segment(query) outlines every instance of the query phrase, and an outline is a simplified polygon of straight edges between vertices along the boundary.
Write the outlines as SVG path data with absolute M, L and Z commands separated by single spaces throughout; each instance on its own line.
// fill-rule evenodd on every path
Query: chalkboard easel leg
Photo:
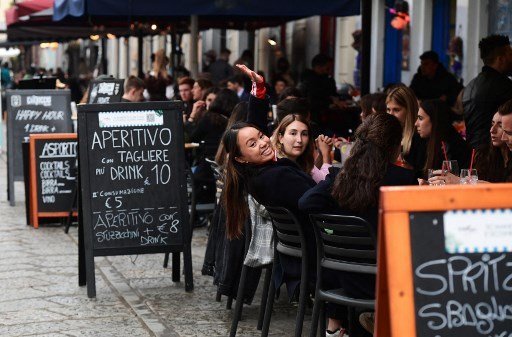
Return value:
M 86 277 L 87 273 L 86 272 L 85 255 L 85 251 L 84 232 L 83 225 L 81 220 L 81 216 L 79 214 L 78 235 L 78 246 L 79 250 L 78 255 L 78 267 L 79 275 L 78 280 L 79 286 L 85 286 L 86 284 Z
M 173 252 L 172 255 L 172 281 L 175 282 L 180 282 L 180 272 L 181 268 L 180 257 L 180 252 Z
M 87 294 L 88 298 L 95 298 L 96 296 L 95 278 L 94 261 L 94 257 L 90 256 L 92 261 L 87 261 L 87 266 L 86 268 L 88 269 L 86 277 L 87 281 Z
M 184 246 L 183 255 L 184 262 L 185 284 L 185 292 L 189 292 L 193 291 L 194 288 L 193 279 L 192 262 L 191 247 L 190 243 Z
M 168 252 L 166 253 L 165 254 L 164 259 L 163 268 L 167 268 L 168 267 L 169 257 L 170 253 Z

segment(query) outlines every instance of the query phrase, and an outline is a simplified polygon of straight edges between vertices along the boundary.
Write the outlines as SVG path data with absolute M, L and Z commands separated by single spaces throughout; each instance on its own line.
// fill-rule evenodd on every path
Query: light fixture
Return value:
M 156 24 L 152 24 L 151 26 L 151 30 L 153 30 L 153 31 L 157 29 L 157 25 Z
M 95 41 L 99 40 L 100 36 L 98 35 L 90 35 L 90 39 L 94 41 Z
M 275 39 L 276 38 L 270 38 L 269 37 L 268 42 L 271 46 L 276 46 L 277 44 L 277 43 Z
M 117 37 L 113 34 L 109 33 L 107 33 L 107 38 L 111 40 L 116 38 Z

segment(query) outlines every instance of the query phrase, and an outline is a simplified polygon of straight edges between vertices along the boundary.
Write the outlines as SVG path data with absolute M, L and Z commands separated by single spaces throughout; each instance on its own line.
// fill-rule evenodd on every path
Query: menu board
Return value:
M 109 79 L 95 80 L 91 81 L 89 88 L 89 95 L 88 102 L 89 104 L 96 103 L 101 104 L 116 103 L 121 102 L 121 99 L 124 93 L 124 79 L 117 79 L 111 78 Z
M 466 210 L 442 212 L 425 212 L 411 213 L 410 227 L 416 325 L 416 336 L 509 336 L 512 332 L 512 254 L 509 246 L 512 241 L 512 218 L 510 210 Z
M 66 134 L 35 134 L 30 136 L 30 166 L 31 185 L 30 202 L 32 213 L 32 223 L 36 229 L 39 223 L 39 217 L 63 217 L 68 216 L 76 197 L 76 172 L 77 150 L 77 136 L 73 133 Z
M 7 135 L 8 145 L 9 192 L 9 199 L 12 205 L 14 205 L 14 181 L 23 181 L 23 170 L 22 149 L 21 144 L 25 138 L 34 133 L 67 133 L 72 132 L 71 110 L 70 103 L 70 90 L 7 90 L 6 94 L 8 123 Z
M 184 252 L 186 290 L 193 289 L 190 242 L 191 234 L 186 188 L 182 110 L 182 102 L 147 102 L 143 103 L 122 103 L 82 105 L 78 107 L 80 198 L 82 224 L 79 236 L 83 236 L 85 261 L 89 297 L 95 297 L 94 256 L 101 256 L 173 252 Z

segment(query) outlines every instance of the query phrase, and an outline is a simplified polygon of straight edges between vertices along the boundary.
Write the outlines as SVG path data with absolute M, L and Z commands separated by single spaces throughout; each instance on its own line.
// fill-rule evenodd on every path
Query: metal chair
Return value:
M 302 334 L 303 323 L 307 298 L 309 294 L 308 287 L 308 253 L 305 236 L 301 224 L 295 215 L 285 208 L 279 207 L 271 207 L 265 206 L 272 220 L 276 239 L 276 252 L 289 256 L 301 259 L 301 278 L 298 310 L 296 318 L 295 333 L 295 337 L 300 337 Z M 266 337 L 269 331 L 270 322 L 276 290 L 274 279 L 274 273 L 272 273 L 272 280 L 269 289 L 267 302 L 261 336 Z
M 233 314 L 232 323 L 230 331 L 230 337 L 235 337 L 238 325 L 238 323 L 241 319 L 244 299 L 245 287 L 247 279 L 247 275 L 250 267 L 244 264 L 243 265 L 237 292 L 235 307 Z M 265 269 L 265 275 L 259 312 L 257 327 L 258 331 L 262 329 L 266 305 L 267 305 L 269 289 L 271 278 L 273 265 L 272 263 L 258 268 Z M 252 237 L 251 226 L 245 226 L 245 251 L 244 256 L 246 256 Z
M 352 308 L 357 308 L 375 309 L 375 299 L 363 299 L 350 297 L 341 289 L 325 290 L 322 284 L 324 270 L 328 269 L 338 271 L 372 275 L 376 275 L 376 234 L 374 228 L 366 221 L 360 217 L 323 214 L 310 215 L 315 235 L 317 250 L 317 276 L 315 294 L 315 300 L 312 318 L 310 337 L 316 337 L 319 317 L 322 313 L 320 321 L 320 333 L 324 333 L 326 322 L 324 308 L 325 302 L 340 304 Z

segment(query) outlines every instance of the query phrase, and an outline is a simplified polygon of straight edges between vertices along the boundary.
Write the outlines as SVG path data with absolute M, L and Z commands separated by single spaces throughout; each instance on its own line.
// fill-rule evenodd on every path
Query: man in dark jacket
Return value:
M 508 36 L 498 35 L 492 35 L 481 40 L 479 44 L 480 55 L 484 65 L 480 74 L 468 84 L 464 90 L 462 102 L 463 102 L 465 125 L 466 123 L 466 138 L 471 147 L 475 148 L 490 141 L 490 134 L 489 130 L 491 126 L 492 117 L 500 105 L 512 98 L 512 81 L 508 78 L 512 73 L 512 50 Z
M 310 103 L 311 113 L 311 120 L 319 124 L 322 115 L 328 112 L 330 105 L 338 101 L 336 95 L 336 84 L 334 80 L 330 75 L 333 60 L 329 56 L 322 54 L 317 54 L 312 61 L 312 69 L 307 69 L 302 76 L 302 80 L 298 87 Z
M 438 54 L 434 51 L 427 51 L 420 56 L 421 64 L 413 78 L 410 87 L 414 92 L 419 100 L 434 99 L 440 99 L 445 102 L 450 106 L 453 106 L 459 93 L 462 89 L 462 85 L 457 80 L 454 75 L 448 72 L 445 68 L 439 61 Z

